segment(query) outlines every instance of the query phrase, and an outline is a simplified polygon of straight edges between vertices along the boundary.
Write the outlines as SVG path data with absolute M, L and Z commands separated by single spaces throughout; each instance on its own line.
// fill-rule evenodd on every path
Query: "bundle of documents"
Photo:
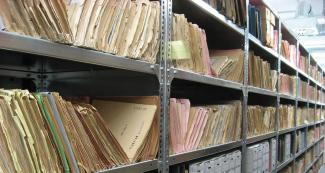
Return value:
M 1 151 L 0 168 L 1 172 L 91 172 L 110 168 L 114 166 L 136 162 L 155 158 L 158 150 L 158 133 L 159 101 L 158 97 L 144 97 L 116 98 L 120 102 L 97 100 L 93 101 L 100 111 L 88 103 L 89 99 L 74 98 L 72 102 L 64 100 L 58 93 L 40 93 L 32 94 L 25 90 L 2 90 L 0 92 L 0 117 L 3 121 L 0 122 L 0 141 Z
M 314 128 L 309 128 L 307 134 L 307 146 L 309 146 L 315 142 L 315 132 Z
M 249 32 L 264 43 L 267 46 L 274 49 L 275 50 L 277 50 L 278 36 L 278 31 L 275 29 L 276 25 L 275 15 L 269 10 L 266 6 L 259 3 L 251 0 L 248 9 L 249 7 L 249 17 L 250 21 L 249 26 Z
M 317 89 L 316 94 L 317 96 L 316 97 L 317 99 L 316 100 L 317 102 L 321 102 L 322 91 Z
M 92 104 L 96 107 L 103 120 L 104 126 L 111 131 L 112 135 L 116 138 L 116 142 L 121 146 L 122 151 L 127 158 L 127 163 L 133 163 L 139 161 L 151 160 L 155 158 L 157 154 L 158 150 L 159 138 L 159 119 L 160 105 L 158 96 L 138 96 L 136 97 L 122 97 L 110 98 L 110 100 L 93 100 Z
M 171 52 L 171 56 L 174 66 L 178 68 L 203 74 L 211 75 L 211 71 L 209 55 L 205 31 L 195 24 L 188 22 L 184 14 L 173 14 L 173 28 L 172 33 Z
M 314 159 L 313 151 L 314 150 L 311 149 L 307 150 L 307 151 L 305 155 L 305 164 L 307 167 L 311 164 Z
M 321 109 L 319 108 L 317 108 L 315 114 L 315 121 L 317 122 L 323 120 L 321 116 Z
M 279 77 L 280 81 L 280 87 L 279 89 L 282 94 L 290 95 L 292 96 L 296 96 L 297 84 L 297 77 L 295 76 L 290 76 L 286 74 L 280 73 Z
M 317 81 L 321 82 L 322 80 L 322 74 L 319 69 L 318 69 L 316 65 L 311 64 L 310 67 L 309 75 L 314 79 Z
M 244 58 L 244 51 L 240 49 L 235 49 L 231 50 L 210 50 L 210 55 L 212 67 L 212 74 L 217 77 L 223 79 L 241 83 L 243 82 Z
M 305 169 L 305 161 L 304 157 L 300 157 L 300 158 L 296 160 L 295 168 L 295 172 L 298 173 L 304 173 Z
M 307 90 L 308 90 L 308 86 L 309 86 L 308 82 L 304 81 L 299 78 L 298 79 L 298 85 L 297 83 L 298 89 L 299 95 L 298 95 L 299 97 L 304 99 L 308 99 Z
M 247 159 L 245 160 L 246 164 L 246 170 L 245 172 L 253 173 L 270 172 L 273 170 L 270 167 L 270 149 L 269 142 L 264 142 L 262 143 L 256 144 L 247 148 Z
M 277 156 L 276 151 L 277 153 L 276 149 L 277 145 L 277 140 L 275 138 L 271 138 L 273 139 L 270 139 L 270 160 L 269 158 L 270 162 L 270 166 L 269 166 L 271 171 L 272 171 L 276 168 Z
M 307 107 L 298 107 L 297 110 L 297 117 L 296 115 L 297 121 L 296 119 L 297 123 L 297 126 L 299 126 L 310 123 L 308 121 L 308 111 Z
M 225 104 L 200 107 L 191 107 L 189 99 L 180 99 L 170 98 L 170 150 L 171 154 L 174 154 L 183 152 L 190 151 L 200 148 L 210 147 L 219 144 L 223 144 L 228 142 L 240 140 L 241 134 L 241 101 L 233 101 Z
M 280 105 L 279 108 L 279 116 L 280 126 L 280 130 L 294 127 L 294 111 L 295 107 L 291 105 Z
M 66 0 L 44 1 L 31 0 L 29 1 L 18 1 L 2 0 L 0 6 L 0 17 L 4 22 L 5 28 L 4 30 L 30 36 L 47 39 L 53 41 L 81 46 L 132 58 L 139 58 L 154 63 L 159 49 L 160 31 L 160 5 L 158 1 L 140 0 L 135 1 L 127 0 L 122 1 L 110 0 Z
M 244 26 L 246 22 L 246 16 L 245 18 L 246 12 L 245 3 L 247 3 L 243 0 L 203 0 L 206 2 L 211 5 L 214 9 L 217 9 L 220 13 L 224 15 L 229 19 L 237 24 L 241 26 Z
M 279 136 L 279 147 L 278 151 L 279 155 L 278 159 L 280 160 L 277 160 L 281 163 L 285 162 L 286 161 L 291 158 L 292 155 L 291 150 L 291 134 L 284 134 L 286 135 Z
M 292 164 L 288 166 L 279 171 L 281 173 L 293 173 L 293 168 Z
M 275 129 L 275 115 L 276 111 L 275 107 L 271 107 L 253 106 L 248 106 L 248 111 L 247 115 L 248 123 L 248 137 L 250 137 L 265 134 L 271 132 L 273 132 Z
M 315 121 L 315 112 L 314 108 L 309 107 L 308 111 L 308 115 L 307 119 L 308 123 L 316 122 Z
M 230 153 L 221 155 L 217 157 L 207 160 L 195 163 L 190 164 L 189 166 L 189 170 L 184 172 L 193 173 L 215 173 L 216 171 L 222 173 L 226 172 L 239 173 L 241 172 L 241 151 L 237 150 Z
M 316 101 L 317 99 L 317 90 L 314 86 L 308 85 L 307 88 L 308 92 L 307 90 L 308 95 L 308 99 L 312 101 Z
M 294 152 L 298 153 L 304 149 L 305 149 L 306 145 L 306 135 L 304 130 L 301 130 L 297 131 L 295 140 L 296 142 L 295 141 L 296 147 L 296 151 Z
M 296 50 L 296 46 L 295 45 L 291 45 L 287 40 L 282 40 L 281 43 L 281 55 L 290 62 L 296 66 L 297 64 Z
M 67 172 L 71 171 L 69 166 L 71 158 L 66 155 L 64 146 L 62 142 L 59 138 L 62 137 L 57 134 L 55 129 L 58 128 L 49 122 L 49 118 L 38 105 L 38 101 L 34 95 L 25 90 L 5 90 L 1 89 L 0 92 L 0 141 L 1 151 L 0 168 L 1 172 Z
M 272 91 L 276 91 L 277 75 L 277 71 L 275 70 L 271 70 L 270 64 L 266 61 L 265 61 L 258 56 L 255 56 L 253 52 L 250 52 L 249 61 L 249 76 L 248 80 L 249 84 L 250 85 L 261 88 L 267 89 Z
M 309 63 L 308 58 L 306 56 L 300 55 L 301 56 L 297 56 L 299 57 L 298 62 L 298 68 L 307 74 L 308 73 L 308 69 Z
M 320 138 L 320 128 L 318 125 L 316 128 L 315 126 L 314 139 L 317 140 Z

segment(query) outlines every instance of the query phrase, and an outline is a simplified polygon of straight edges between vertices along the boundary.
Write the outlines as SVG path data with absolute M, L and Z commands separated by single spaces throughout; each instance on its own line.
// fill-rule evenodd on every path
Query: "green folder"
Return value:
M 62 142 L 59 137 L 59 135 L 56 130 L 55 127 L 55 126 L 45 105 L 43 100 L 42 95 L 37 93 L 35 96 L 42 112 L 42 114 L 46 120 L 49 126 L 49 127 L 54 139 L 54 142 L 59 152 L 59 155 L 61 160 L 63 164 L 64 170 L 65 173 L 71 173 L 68 161 L 64 151 L 64 148 Z

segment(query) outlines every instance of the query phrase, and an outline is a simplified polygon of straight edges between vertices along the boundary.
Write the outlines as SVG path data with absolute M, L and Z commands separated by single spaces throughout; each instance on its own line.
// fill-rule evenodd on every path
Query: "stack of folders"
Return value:
M 280 105 L 279 110 L 279 116 L 280 126 L 280 130 L 286 129 L 289 128 L 293 128 L 294 126 L 294 111 L 295 107 L 291 105 Z
M 310 68 L 310 74 L 309 75 L 314 79 L 317 81 L 321 82 L 322 78 L 322 74 L 318 69 L 316 65 L 311 65 Z
M 296 50 L 296 46 L 295 45 L 291 45 L 287 40 L 282 40 L 281 43 L 281 55 L 290 62 L 295 65 L 297 64 Z
M 290 159 L 292 154 L 291 153 L 291 134 L 286 134 L 284 135 L 279 137 L 279 144 L 278 148 L 279 146 L 278 154 L 279 152 L 278 160 L 280 163 L 284 162 L 289 159 Z
M 300 130 L 298 131 L 297 131 L 295 140 L 296 142 L 296 153 L 298 153 L 298 152 L 303 150 L 306 146 L 305 139 L 306 141 L 306 136 L 305 131 Z
M 192 71 L 203 74 L 211 75 L 211 69 L 209 55 L 205 31 L 195 24 L 188 22 L 184 14 L 173 14 L 173 26 L 171 47 L 172 51 L 171 56 L 174 66 L 181 69 Z
M 315 112 L 316 116 L 315 114 L 315 121 L 317 122 L 321 120 L 322 120 L 321 115 L 321 108 L 317 108 Z
M 297 117 L 296 115 L 297 121 L 296 119 L 297 123 L 297 126 L 301 126 L 302 125 L 307 124 L 309 123 L 307 118 L 308 116 L 308 111 L 307 107 L 298 107 L 297 110 Z
M 320 136 L 324 136 L 325 132 L 325 124 L 321 124 L 320 127 Z
M 317 89 L 317 94 L 316 92 L 317 98 L 316 102 L 317 100 L 317 102 L 321 102 L 321 93 L 322 91 Z
M 191 107 L 189 99 L 178 99 L 172 98 L 170 101 L 170 143 L 171 141 L 170 150 L 171 154 L 181 153 L 194 150 L 199 148 L 203 148 L 240 140 L 241 134 L 241 101 L 233 101 L 222 104 L 216 105 L 205 106 L 195 107 Z
M 315 132 L 314 128 L 310 128 L 309 130 L 308 128 L 307 137 L 307 146 L 311 145 L 315 140 L 314 138 L 315 136 Z
M 245 0 L 203 0 L 206 2 L 215 9 L 217 9 L 220 13 L 224 15 L 229 19 L 235 23 L 241 26 L 244 26 L 246 22 L 246 10 L 245 6 L 246 2 Z
M 216 77 L 237 82 L 242 83 L 243 79 L 243 73 L 244 51 L 239 49 L 237 50 L 208 50 L 207 41 L 205 31 L 195 24 L 188 22 L 184 14 L 173 14 L 173 26 L 171 48 L 171 56 L 174 67 L 185 70 Z
M 315 129 L 314 134 L 314 139 L 317 140 L 320 138 L 320 128 L 318 125 Z
M 276 108 L 274 107 L 253 106 L 248 106 L 248 111 L 247 115 L 248 123 L 248 137 L 251 137 L 264 134 L 271 132 L 273 132 L 275 129 L 275 118 Z
M 314 150 L 311 149 L 307 150 L 307 151 L 305 155 L 305 165 L 308 166 L 311 164 L 314 158 L 313 151 Z
M 240 83 L 242 83 L 244 75 L 243 76 L 244 51 L 240 49 L 234 49 L 232 50 L 210 50 L 210 56 L 212 67 L 212 74 L 217 77 L 220 78 Z
M 240 173 L 241 171 L 241 151 L 237 150 L 227 154 L 224 154 L 220 156 L 207 160 L 196 163 L 190 164 L 189 167 L 188 173 L 223 173 L 227 172 L 236 173 Z
M 271 172 L 270 163 L 270 149 L 269 142 L 264 142 L 262 143 L 251 146 L 250 145 L 247 149 L 247 158 L 245 162 L 246 162 L 246 172 L 252 173 Z
M 158 97 L 121 98 L 121 102 L 114 102 L 95 100 L 94 103 L 98 106 L 99 110 L 87 103 L 89 99 L 73 99 L 73 102 L 67 101 L 61 98 L 58 93 L 42 93 L 32 94 L 25 90 L 0 90 L 1 118 L 0 142 L 2 147 L 1 154 L 4 158 L 0 160 L 0 168 L 6 172 L 40 172 L 44 171 L 51 172 L 90 172 L 110 168 L 114 166 L 136 162 L 155 158 L 158 150 L 158 115 L 159 111 L 157 106 L 159 101 Z M 122 102 L 122 100 L 127 100 L 127 102 Z
M 271 70 L 270 64 L 266 61 L 265 61 L 258 56 L 255 56 L 253 52 L 250 52 L 249 61 L 249 76 L 248 81 L 249 79 L 249 85 L 250 85 L 261 88 L 267 89 L 272 91 L 276 91 L 277 75 L 277 71 L 275 70 Z
M 81 0 L 69 0 L 39 1 L 35 0 L 14 2 L 9 0 L 3 0 L 0 5 L 0 16 L 4 22 L 5 28 L 4 30 L 34 37 L 47 39 L 52 41 L 70 44 L 78 46 L 90 48 L 123 56 L 134 58 L 139 58 L 154 63 L 159 49 L 160 31 L 160 5 L 158 1 L 140 0 L 133 1 L 129 0 L 120 1 L 112 0 L 99 0 L 95 1 Z
M 314 109 L 310 107 L 309 106 L 308 113 L 308 118 L 307 116 L 308 123 L 311 123 L 315 122 L 315 109 Z
M 303 71 L 303 72 L 308 73 L 308 68 L 309 64 L 308 59 L 306 56 L 300 55 L 301 56 L 297 56 L 299 57 L 298 64 L 298 68 Z
M 324 163 L 323 159 L 318 159 L 316 162 L 315 166 L 312 167 L 312 173 L 316 173 L 319 172 L 319 171 L 323 165 L 323 161 Z
M 312 86 L 308 85 L 307 88 L 308 92 L 307 90 L 308 94 L 308 99 L 312 101 L 316 101 L 317 99 L 317 97 L 316 88 Z
M 296 160 L 295 168 L 295 172 L 298 173 L 304 173 L 305 169 L 305 158 L 304 157 L 300 157 L 300 158 Z
M 269 166 L 271 171 L 275 169 L 276 167 L 276 160 L 277 162 L 276 153 L 277 142 L 275 138 L 272 138 L 270 141 L 270 166 Z
M 249 10 L 249 21 L 250 19 L 249 28 L 249 32 L 253 35 L 258 39 L 262 41 L 265 45 L 272 48 L 276 51 L 277 51 L 278 38 L 278 32 L 275 28 L 276 24 L 275 15 L 265 6 L 254 2 L 257 0 L 250 0 L 250 3 L 248 8 Z M 254 5 L 257 4 L 256 6 Z
M 240 50 L 208 50 L 208 49 L 205 31 L 195 24 L 188 22 L 184 14 L 174 14 L 173 21 L 173 26 L 171 48 L 171 55 L 172 61 L 174 66 L 181 69 L 207 75 L 213 76 L 224 79 L 229 80 L 236 82 L 242 83 L 243 79 L 243 69 L 244 51 Z
M 299 96 L 300 98 L 307 99 L 308 97 L 307 93 L 308 87 L 309 86 L 308 82 L 304 81 L 299 78 L 298 79 L 298 83 L 297 85 L 299 89 L 298 88 Z
M 279 171 L 279 173 L 293 173 L 293 168 L 292 164 L 288 166 Z
M 322 150 L 323 152 L 323 147 L 322 149 L 320 144 L 322 144 L 322 141 L 321 143 L 317 143 L 314 147 L 314 152 L 317 157 L 319 155 Z
M 280 73 L 279 80 L 280 78 L 280 87 L 279 89 L 282 94 L 290 95 L 292 96 L 296 96 L 297 82 L 297 77 L 295 76 L 290 76 L 286 74 Z

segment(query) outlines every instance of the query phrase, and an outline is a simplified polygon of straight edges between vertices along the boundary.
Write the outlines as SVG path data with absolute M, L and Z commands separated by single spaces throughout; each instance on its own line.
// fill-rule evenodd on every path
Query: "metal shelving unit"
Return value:
M 280 55 L 280 44 L 278 44 L 278 53 L 265 46 L 257 39 L 248 32 L 248 28 L 240 28 L 207 4 L 202 0 L 185 0 L 180 3 L 187 4 L 182 8 L 196 9 L 195 13 L 202 13 L 214 20 L 210 22 L 232 34 L 230 36 L 242 41 L 241 49 L 245 50 L 244 71 L 245 79 L 242 84 L 175 68 L 170 65 L 170 47 L 171 33 L 172 9 L 173 3 L 177 3 L 177 0 L 160 0 L 162 13 L 161 16 L 161 35 L 160 52 L 155 65 L 144 61 L 132 59 L 98 51 L 72 46 L 5 32 L 0 32 L 0 51 L 16 57 L 23 62 L 17 65 L 0 64 L 0 76 L 31 79 L 35 84 L 37 91 L 47 91 L 53 89 L 50 87 L 52 83 L 65 79 L 77 79 L 78 81 L 89 82 L 93 76 L 116 79 L 112 82 L 118 82 L 117 76 L 129 77 L 127 79 L 135 78 L 136 84 L 138 79 L 147 80 L 145 84 L 150 84 L 155 83 L 156 86 L 149 88 L 151 89 L 144 88 L 142 92 L 132 94 L 153 93 L 159 95 L 161 100 L 160 121 L 160 140 L 159 151 L 157 159 L 133 164 L 116 167 L 108 170 L 99 171 L 98 173 L 140 173 L 157 170 L 160 173 L 169 173 L 169 166 L 175 166 L 217 155 L 231 150 L 240 149 L 242 152 L 242 172 L 244 172 L 247 146 L 273 138 L 279 141 L 279 136 L 290 133 L 295 133 L 301 129 L 311 127 L 324 122 L 324 120 L 306 125 L 282 130 L 279 130 L 279 112 L 278 108 L 282 100 L 293 101 L 297 109 L 299 102 L 321 106 L 321 110 L 325 108 L 325 103 L 317 102 L 279 93 L 279 85 L 276 92 L 248 85 L 248 53 L 251 47 L 258 49 L 266 55 L 272 58 L 276 63 L 278 73 L 282 72 L 280 67 L 284 66 L 295 73 L 298 78 L 300 75 L 308 79 L 308 83 L 312 83 L 320 87 L 324 93 L 325 87 L 320 83 L 311 78 L 308 74 L 297 68 Z M 175 155 L 170 155 L 168 150 L 169 146 L 168 134 L 169 124 L 169 98 L 174 90 L 173 85 L 175 81 L 185 81 L 195 86 L 200 85 L 208 86 L 213 89 L 218 88 L 224 88 L 241 94 L 242 105 L 242 139 L 239 141 L 222 144 Z M 275 99 L 274 105 L 277 109 L 276 118 L 276 128 L 274 132 L 249 138 L 247 136 L 247 108 L 250 94 L 256 94 L 265 97 Z M 291 163 L 295 164 L 295 159 L 324 138 L 322 137 L 314 143 L 298 153 L 296 153 L 288 160 L 280 164 L 277 163 L 274 173 L 279 171 Z M 279 18 L 278 30 L 281 31 L 282 23 Z M 128 94 L 136 91 L 126 87 L 130 85 L 125 84 L 126 89 L 130 90 Z M 320 156 L 318 156 L 308 168 L 312 167 Z M 279 31 L 279 39 L 281 40 L 283 34 Z M 66 94 L 72 90 L 64 89 Z M 10 61 L 10 57 L 5 57 L 6 61 Z M 19 82 L 18 84 L 13 87 L 20 86 Z M 276 149 L 278 156 L 278 145 Z M 54 87 L 55 90 L 61 87 Z M 25 59 L 29 60 L 25 64 Z M 34 63 L 31 66 L 30 61 Z M 311 56 L 308 55 L 310 61 Z M 246 10 L 248 5 L 247 1 Z

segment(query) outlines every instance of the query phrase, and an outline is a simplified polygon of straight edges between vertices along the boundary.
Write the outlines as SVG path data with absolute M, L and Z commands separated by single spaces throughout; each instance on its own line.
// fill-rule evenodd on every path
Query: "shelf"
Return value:
M 297 99 L 299 102 L 303 102 L 308 103 L 308 100 L 303 98 L 299 98 L 299 96 Z
M 202 12 L 211 16 L 218 21 L 228 28 L 234 31 L 243 36 L 244 36 L 244 29 L 243 29 L 239 27 L 231 21 L 227 19 L 224 15 L 221 14 L 216 10 L 202 0 L 187 0 L 186 4 L 188 2 L 194 5 L 199 8 Z
M 189 161 L 200 158 L 216 154 L 230 150 L 240 147 L 242 144 L 241 140 L 236 142 L 232 142 L 225 144 L 219 145 L 212 147 L 201 149 L 184 153 L 176 154 L 169 157 L 169 165 L 173 165 Z
M 276 97 L 277 95 L 277 93 L 273 91 L 266 89 L 256 87 L 252 86 L 248 86 L 248 88 L 247 86 L 248 92 L 253 93 L 264 95 L 266 95 Z
M 98 171 L 95 173 L 141 173 L 158 169 L 157 167 L 158 163 L 157 160 L 152 160 L 150 161 L 146 161 L 133 164 L 122 166 L 117 167 L 106 170 Z
M 266 52 L 273 56 L 273 57 L 277 59 L 279 56 L 279 54 L 275 51 L 274 50 L 263 45 L 262 42 L 255 37 L 251 34 L 249 32 L 249 37 L 248 37 L 250 41 L 262 49 Z
M 285 134 L 291 132 L 295 130 L 297 128 L 286 128 L 288 129 L 284 129 L 279 131 L 279 135 Z
M 241 90 L 243 86 L 243 84 L 226 80 L 209 76 L 206 75 L 202 75 L 194 72 L 187 71 L 175 68 L 171 68 L 172 72 L 174 72 L 174 78 L 184 80 L 196 82 L 210 85 L 217 86 L 234 89 L 239 90 Z
M 315 164 L 317 159 L 315 159 L 312 163 L 307 166 L 304 172 L 305 173 L 306 173 L 310 170 L 308 169 L 311 169 L 314 164 Z
M 295 154 L 295 158 L 297 158 L 301 155 L 306 151 L 306 148 L 302 150 Z
M 261 135 L 252 137 L 249 137 L 247 140 L 247 144 L 253 144 L 251 143 L 262 142 L 264 140 L 272 138 L 276 136 L 276 132 L 272 132 L 270 133 Z
M 297 69 L 295 65 L 290 62 L 281 55 L 280 54 L 279 59 L 280 61 L 292 69 L 293 71 L 297 71 Z M 283 73 L 282 70 L 281 73 Z
M 300 130 L 300 129 L 308 127 L 308 124 L 302 124 L 304 125 L 300 125 L 296 127 L 296 130 Z
M 309 75 L 300 69 L 298 68 L 296 68 L 296 69 L 300 75 L 301 75 L 308 79 L 309 77 L 310 79 Z
M 0 49 L 13 51 L 43 56 L 66 60 L 84 63 L 109 67 L 110 67 L 151 74 L 155 74 L 156 69 L 158 69 L 158 65 L 149 63 L 144 61 L 131 59 L 93 50 L 81 48 L 63 44 L 56 43 L 45 40 L 15 34 L 6 32 L 0 31 Z
M 296 97 L 285 94 L 281 93 L 279 93 L 280 98 L 291 100 L 295 101 L 296 99 Z
M 309 80 L 317 85 L 323 89 L 325 88 L 320 84 L 320 83 L 310 76 L 309 79 Z
M 294 159 L 292 156 L 291 158 L 287 160 L 280 164 L 279 165 L 278 167 L 277 165 L 277 171 L 278 171 L 284 168 L 294 160 Z

